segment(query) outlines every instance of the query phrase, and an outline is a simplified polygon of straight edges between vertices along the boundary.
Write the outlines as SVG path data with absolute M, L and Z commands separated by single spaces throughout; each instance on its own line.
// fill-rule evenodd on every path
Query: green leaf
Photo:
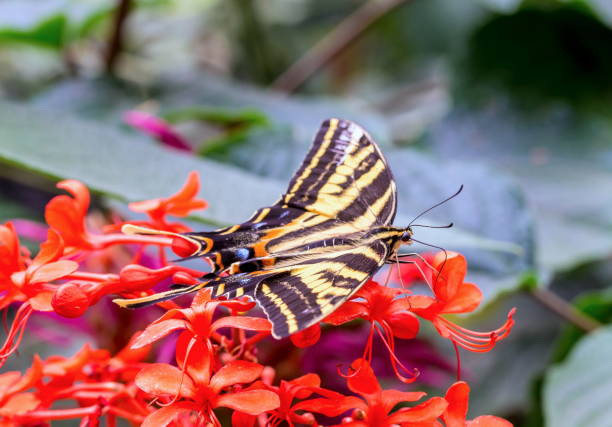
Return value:
M 67 23 L 66 15 L 58 14 L 49 17 L 32 27 L 27 29 L 9 28 L 0 28 L 0 43 L 24 43 L 52 49 L 59 50 L 64 46 Z
M 577 116 L 567 111 L 549 110 L 531 114 L 518 110 L 517 106 L 509 103 L 499 96 L 481 108 L 459 108 L 433 129 L 426 142 L 438 156 L 465 162 L 485 162 L 492 168 L 502 171 L 516 182 L 524 195 L 534 217 L 535 231 L 533 246 L 536 272 L 541 277 L 605 257 L 612 253 L 612 239 L 609 234 L 612 227 L 612 204 L 602 193 L 603 189 L 612 187 L 612 165 L 609 160 L 610 147 L 608 143 L 612 130 L 609 125 L 595 120 Z M 523 220 L 509 215 L 499 222 L 497 228 L 513 228 L 514 222 Z M 485 197 L 487 183 L 483 182 L 478 192 Z
M 557 427 L 578 427 L 582 426 L 597 427 L 608 427 L 612 418 L 612 405 L 610 405 L 610 396 L 612 396 L 612 333 L 612 326 L 606 326 L 586 336 L 578 343 L 564 363 L 551 368 L 546 376 L 544 388 L 544 408 L 546 420 L 546 425 Z
M 248 125 L 252 126 L 257 125 L 267 125 L 269 122 L 266 116 L 255 109 L 235 109 L 204 107 L 187 107 L 165 112 L 161 117 L 172 123 L 178 123 L 184 121 L 195 120 L 208 122 L 226 126 Z
M 161 117 L 171 123 L 175 124 L 187 121 L 194 121 L 210 123 L 219 126 L 223 131 L 222 135 L 211 138 L 207 138 L 203 145 L 199 148 L 198 153 L 203 156 L 207 156 L 213 158 L 226 157 L 234 146 L 248 143 L 250 137 L 254 130 L 258 130 L 262 128 L 268 128 L 270 125 L 268 118 L 256 109 L 235 109 L 204 107 L 196 107 L 198 106 L 179 109 L 164 113 Z
M 144 200 L 172 194 L 181 187 L 189 171 L 195 170 L 200 173 L 203 190 L 200 194 L 210 202 L 211 207 L 195 216 L 213 224 L 241 223 L 257 208 L 273 203 L 285 188 L 283 184 L 245 173 L 233 167 L 201 159 L 159 146 L 138 135 L 128 135 L 108 126 L 102 126 L 57 114 L 42 112 L 15 104 L 0 103 L 0 160 L 56 179 L 72 178 L 81 180 L 93 190 L 124 201 Z
M 574 304 L 577 309 L 588 316 L 604 324 L 608 323 L 612 323 L 612 289 L 608 289 L 601 291 L 595 291 L 580 296 Z M 585 334 L 584 330 L 572 325 L 567 325 L 558 338 L 553 361 L 560 362 L 564 360 L 570 352 L 574 346 Z

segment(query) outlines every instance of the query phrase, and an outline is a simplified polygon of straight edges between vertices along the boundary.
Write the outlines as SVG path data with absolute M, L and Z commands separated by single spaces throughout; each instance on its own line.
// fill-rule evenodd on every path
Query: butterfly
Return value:
M 401 245 L 412 243 L 413 232 L 410 226 L 402 228 L 392 226 L 397 207 L 396 185 L 388 164 L 376 143 L 360 126 L 350 121 L 333 118 L 323 122 L 305 159 L 291 180 L 285 193 L 273 205 L 259 209 L 244 223 L 210 232 L 192 232 L 179 235 L 197 248 L 190 257 L 205 257 L 211 262 L 212 272 L 204 276 L 198 284 L 135 299 L 115 299 L 116 303 L 123 307 L 135 308 L 173 298 L 202 289 L 210 289 L 213 297 L 233 298 L 247 296 L 256 301 L 272 324 L 272 335 L 279 340 L 319 322 L 350 298 L 387 262 L 395 257 Z

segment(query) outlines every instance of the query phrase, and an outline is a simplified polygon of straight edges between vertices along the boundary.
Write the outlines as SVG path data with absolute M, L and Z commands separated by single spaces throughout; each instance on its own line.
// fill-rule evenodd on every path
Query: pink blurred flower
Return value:
M 174 130 L 166 121 L 151 114 L 142 111 L 132 110 L 125 113 L 123 116 L 124 121 L 131 126 L 142 131 L 147 134 L 157 139 L 166 145 L 180 150 L 192 152 L 192 148 L 187 141 Z

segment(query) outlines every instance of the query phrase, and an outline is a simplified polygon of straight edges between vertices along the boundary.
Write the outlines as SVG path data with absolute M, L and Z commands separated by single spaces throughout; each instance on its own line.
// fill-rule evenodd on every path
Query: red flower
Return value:
M 14 227 L 10 221 L 5 224 L 0 226 L 0 291 L 6 291 L 5 285 L 11 281 L 11 275 L 15 272 L 22 270 L 26 267 L 25 258 L 22 254 L 27 253 L 26 249 L 21 247 L 19 240 Z M 0 308 L 7 304 L 0 303 Z
M 35 393 L 25 392 L 39 382 L 42 376 L 42 364 L 38 356 L 35 356 L 31 368 L 22 376 L 19 372 L 13 371 L 4 373 L 0 375 L 0 425 L 2 425 L 2 419 L 9 419 L 14 415 L 19 415 L 35 409 L 40 405 L 40 401 Z
M 402 402 L 414 402 L 423 398 L 426 394 L 422 392 L 404 392 L 396 390 L 382 390 L 369 364 L 363 359 L 358 359 L 352 363 L 353 373 L 347 377 L 347 385 L 351 391 L 361 396 L 360 398 L 354 396 L 331 398 L 319 398 L 305 401 L 295 405 L 295 410 L 303 410 L 320 413 L 329 416 L 337 416 L 353 409 L 352 416 L 341 426 L 388 427 L 395 425 L 433 425 L 437 418 L 441 416 L 448 406 L 444 398 L 434 397 L 416 406 L 410 407 L 404 407 L 392 413 L 393 407 Z
M 49 287 L 49 282 L 62 278 L 72 273 L 77 270 L 78 264 L 74 261 L 58 259 L 63 255 L 64 245 L 61 237 L 55 230 L 48 230 L 48 240 L 40 245 L 40 249 L 38 253 L 25 270 L 14 272 L 11 276 L 13 288 L 9 294 L 13 293 L 13 300 L 28 300 L 35 310 L 50 311 L 52 310 L 50 303 L 55 287 Z
M 118 294 L 127 298 L 135 298 L 145 296 L 153 293 L 152 288 L 161 281 L 172 277 L 175 283 L 181 283 L 195 280 L 195 277 L 200 277 L 205 273 L 177 265 L 170 265 L 157 269 L 151 269 L 135 264 L 129 264 L 122 269 L 119 275 L 91 273 L 78 271 L 68 276 L 71 281 L 62 285 L 56 290 L 51 303 L 55 312 L 65 317 L 79 317 L 92 305 L 96 303 L 103 297 L 110 294 Z M 172 302 L 167 301 L 158 303 L 158 305 L 169 309 L 177 306 Z
M 419 333 L 419 322 L 416 316 L 410 312 L 409 300 L 405 297 L 408 290 L 382 286 L 371 280 L 360 289 L 351 300 L 340 306 L 337 310 L 327 317 L 324 321 L 336 325 L 340 325 L 361 318 L 371 323 L 370 333 L 364 351 L 363 358 L 371 363 L 374 332 L 376 331 L 389 351 L 392 366 L 397 377 L 404 382 L 410 382 L 416 380 L 416 373 L 409 372 L 410 377 L 403 376 L 399 371 L 400 366 L 404 371 L 408 371 L 399 361 L 395 354 L 395 338 L 412 339 Z M 298 346 L 302 347 L 313 344 L 317 341 L 320 334 L 320 330 L 318 324 L 292 337 L 292 341 Z
M 444 318 L 442 314 L 468 313 L 474 311 L 480 303 L 482 298 L 482 293 L 476 285 L 463 282 L 467 269 L 466 259 L 460 254 L 452 252 L 438 253 L 433 262 L 433 267 L 438 273 L 433 273 L 429 278 L 435 298 L 422 295 L 409 296 L 408 299 L 411 311 L 427 320 L 431 321 L 442 336 L 450 339 L 457 345 L 474 352 L 485 352 L 490 350 L 494 347 L 496 342 L 506 337 L 509 333 L 514 323 L 513 317 L 514 309 L 509 312 L 506 322 L 499 328 L 493 331 L 484 333 L 472 331 L 461 327 Z
M 99 425 L 99 417 L 107 415 L 109 425 L 114 425 L 116 417 L 124 418 L 135 424 L 140 424 L 149 412 L 145 400 L 145 395 L 133 383 L 137 373 L 143 366 L 141 360 L 148 355 L 149 347 L 134 351 L 126 348 L 112 358 L 106 350 L 92 350 L 86 344 L 77 354 L 70 358 L 52 356 L 43 362 L 35 355 L 32 367 L 22 376 L 14 371 L 0 376 L 0 425 L 27 425 L 58 420 L 80 418 L 89 425 Z M 79 407 L 60 409 L 51 409 L 57 401 L 67 399 L 76 401 Z
M 226 316 L 213 321 L 213 316 L 217 307 L 222 306 L 241 312 L 248 310 L 255 305 L 251 302 L 244 302 L 240 300 L 210 300 L 210 291 L 204 290 L 197 293 L 190 307 L 185 309 L 171 309 L 158 319 L 149 325 L 136 339 L 133 344 L 133 349 L 152 343 L 177 330 L 185 330 L 179 337 L 180 342 L 193 342 L 198 341 L 207 343 L 207 348 L 212 346 L 211 340 L 221 345 L 229 352 L 236 347 L 240 347 L 242 352 L 234 354 L 236 358 L 253 344 L 269 334 L 270 324 L 268 320 L 259 317 L 237 316 Z M 248 340 L 235 341 L 219 334 L 218 330 L 225 327 L 258 332 L 258 334 Z
M 278 396 L 273 392 L 266 390 L 241 390 L 240 385 L 251 383 L 261 376 L 263 366 L 255 363 L 241 360 L 232 361 L 221 368 L 211 377 L 211 355 L 204 350 L 201 342 L 196 342 L 186 353 L 186 359 L 177 358 L 179 365 L 183 366 L 183 371 L 169 364 L 153 364 L 144 368 L 136 377 L 137 386 L 157 399 L 163 406 L 152 413 L 144 420 L 142 427 L 162 427 L 167 425 L 180 415 L 194 411 L 207 422 L 220 425 L 213 410 L 219 407 L 226 407 L 250 415 L 257 415 L 278 408 L 280 404 Z
M 65 195 L 59 195 L 50 200 L 45 209 L 45 218 L 50 227 L 58 231 L 62 236 L 67 247 L 73 249 L 81 248 L 86 249 L 91 249 L 96 246 L 95 237 L 87 229 L 85 223 L 85 219 L 90 203 L 90 197 L 88 189 L 80 182 L 75 180 L 66 180 L 58 183 L 57 187 L 68 191 L 73 197 Z
M 131 243 L 138 244 L 153 244 L 163 246 L 168 246 L 172 244 L 172 240 L 166 237 L 150 236 L 127 236 L 121 233 L 101 234 L 92 233 L 86 226 L 86 216 L 90 202 L 90 195 L 88 190 L 81 182 L 74 180 L 66 180 L 58 183 L 57 187 L 67 191 L 73 196 L 61 195 L 57 196 L 50 200 L 45 209 L 45 218 L 50 227 L 60 233 L 66 246 L 66 253 L 74 253 L 80 250 L 87 251 L 104 249 L 110 245 Z
M 312 413 L 298 413 L 297 400 L 303 400 L 315 393 L 330 398 L 338 399 L 344 397 L 339 393 L 321 388 L 319 375 L 314 374 L 307 374 L 290 381 L 281 380 L 280 384 L 278 387 L 260 383 L 254 384 L 254 387 L 262 388 L 270 390 L 277 394 L 280 400 L 280 406 L 276 409 L 267 413 L 266 426 L 277 426 L 285 422 L 291 425 L 295 424 L 316 425 L 316 421 Z M 235 418 L 240 416 L 235 414 Z
M 0 300 L 0 309 L 5 309 L 11 302 L 25 302 L 18 309 L 10 329 L 3 345 L 0 349 L 0 367 L 5 361 L 18 347 L 28 320 L 34 310 L 45 311 L 52 311 L 51 301 L 55 288 L 50 282 L 66 277 L 78 268 L 78 263 L 68 260 L 59 260 L 63 253 L 63 243 L 59 234 L 51 229 L 48 233 L 48 240 L 42 244 L 36 257 L 31 261 L 19 256 L 19 242 L 10 224 L 0 229 L 0 238 L 4 239 L 0 248 L 4 247 L 5 254 L 14 258 L 6 260 L 3 278 L 0 282 L 0 291 L 4 292 Z M 12 271 L 17 267 L 18 271 Z
M 196 198 L 200 188 L 199 174 L 193 170 L 189 175 L 182 189 L 170 197 L 149 200 L 138 202 L 130 203 L 129 208 L 135 212 L 146 213 L 150 218 L 152 222 L 134 222 L 134 224 L 150 226 L 156 229 L 179 233 L 189 231 L 189 228 L 179 223 L 169 223 L 165 220 L 167 215 L 171 215 L 179 217 L 184 217 L 194 210 L 207 208 L 208 204 L 205 200 Z
M 466 420 L 468 408 L 468 401 L 470 389 L 467 383 L 461 381 L 453 384 L 448 390 L 445 397 L 448 403 L 448 406 L 442 417 L 445 423 L 446 427 L 512 427 L 512 424 L 506 420 L 495 416 L 488 415 L 480 416 L 470 421 Z

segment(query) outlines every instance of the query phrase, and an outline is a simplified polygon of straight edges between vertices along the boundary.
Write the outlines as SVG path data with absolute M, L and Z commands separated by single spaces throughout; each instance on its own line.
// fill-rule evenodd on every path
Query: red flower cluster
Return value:
M 238 427 L 287 424 L 321 425 L 322 417 L 342 417 L 325 423 L 347 426 L 454 426 L 473 425 L 499 427 L 511 425 L 498 417 L 486 416 L 466 422 L 469 388 L 466 382 L 453 383 L 444 396 L 430 397 L 419 391 L 383 390 L 371 365 L 375 333 L 387 349 L 395 376 L 404 382 L 413 382 L 419 372 L 406 366 L 395 353 L 396 339 L 409 340 L 418 336 L 420 319 L 431 322 L 442 336 L 471 351 L 486 352 L 507 335 L 512 327 L 512 311 L 503 327 L 487 333 L 468 331 L 442 316 L 474 311 L 483 296 L 475 285 L 464 282 L 467 267 L 465 259 L 457 253 L 437 254 L 429 267 L 396 272 L 407 284 L 420 278 L 430 285 L 433 296 L 415 295 L 410 289 L 386 287 L 371 280 L 349 301 L 324 320 L 335 327 L 361 319 L 371 327 L 361 359 L 345 361 L 351 368 L 343 375 L 352 396 L 322 387 L 320 378 L 313 373 L 275 384 L 274 377 L 281 373 L 278 367 L 262 365 L 261 342 L 270 336 L 270 324 L 266 319 L 245 314 L 256 305 L 248 300 L 212 300 L 208 291 L 196 293 L 190 306 L 184 308 L 171 301 L 157 304 L 162 315 L 134 334 L 124 348 L 114 356 L 107 350 L 93 350 L 88 344 L 72 357 L 35 358 L 26 373 L 8 372 L 0 375 L 0 426 L 33 426 L 55 420 L 82 419 L 82 425 L 98 426 L 104 418 L 108 426 L 115 426 L 119 417 L 136 426 L 190 426 L 231 424 Z M 12 324 L 0 350 L 0 367 L 17 350 L 26 330 L 28 320 L 35 312 L 52 312 L 70 318 L 83 316 L 108 294 L 131 298 L 148 295 L 161 282 L 192 283 L 206 273 L 166 261 L 165 251 L 171 247 L 179 256 L 184 250 L 174 239 L 155 235 L 127 235 L 117 232 L 124 223 L 118 222 L 99 231 L 88 223 L 89 193 L 81 182 L 70 180 L 57 185 L 71 194 L 55 196 L 46 206 L 47 236 L 34 258 L 21 243 L 12 223 L 0 224 L 0 308 L 5 314 L 15 306 Z M 182 189 L 171 197 L 129 204 L 132 210 L 147 214 L 150 220 L 132 223 L 170 233 L 190 231 L 185 225 L 168 220 L 167 216 L 184 217 L 195 209 L 206 208 L 206 201 L 197 198 L 200 178 L 193 172 Z M 291 341 L 300 348 L 314 344 L 322 334 L 319 324 L 291 337 Z M 171 344 L 174 363 L 161 358 L 160 348 Z M 132 261 L 114 269 L 124 259 Z M 58 408 L 56 402 L 71 401 Z M 155 248 L 152 259 L 147 247 Z M 156 359 L 167 363 L 147 363 Z

